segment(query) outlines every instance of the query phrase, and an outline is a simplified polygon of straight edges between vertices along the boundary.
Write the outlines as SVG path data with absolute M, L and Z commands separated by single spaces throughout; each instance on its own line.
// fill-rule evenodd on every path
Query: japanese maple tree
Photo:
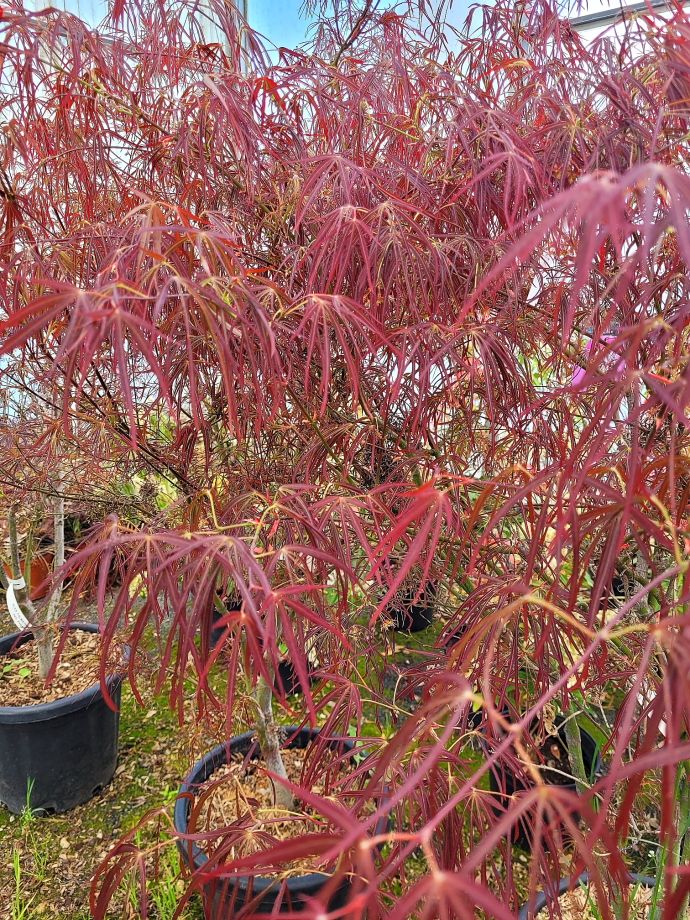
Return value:
M 3 105 L 1 274 L 3 367 L 26 366 L 58 407 L 65 434 L 83 425 L 100 434 L 79 444 L 86 463 L 107 443 L 116 467 L 147 470 L 169 497 L 135 520 L 108 515 L 68 563 L 76 593 L 94 581 L 104 630 L 104 667 L 116 630 L 128 637 L 131 685 L 137 690 L 137 651 L 150 629 L 159 638 L 158 685 L 183 712 L 185 676 L 196 674 L 198 710 L 225 708 L 228 730 L 272 721 L 280 643 L 288 650 L 304 692 L 303 720 L 333 735 L 361 732 L 371 705 L 391 709 L 382 681 L 387 643 L 381 625 L 399 592 L 434 584 L 448 621 L 433 653 L 407 675 L 414 711 L 396 711 L 379 740 L 367 738 L 361 793 L 375 808 L 338 807 L 302 789 L 298 795 L 325 811 L 335 830 L 216 868 L 260 874 L 309 853 L 334 863 L 345 853 L 356 877 L 347 916 L 513 917 L 520 900 L 588 868 L 602 916 L 612 917 L 630 867 L 636 796 L 648 782 L 657 790 L 666 917 L 682 916 L 690 884 L 683 862 L 685 829 L 677 789 L 690 756 L 688 590 L 688 345 L 690 21 L 679 5 L 662 18 L 645 14 L 587 45 L 545 0 L 477 7 L 464 33 L 453 34 L 437 4 L 341 0 L 325 6 L 307 45 L 272 56 L 228 5 L 119 0 L 98 30 L 55 10 L 29 12 L 11 0 L 0 18 Z M 535 766 L 540 739 L 558 715 L 567 720 L 577 790 L 545 782 Z M 583 777 L 573 724 L 599 715 L 604 773 Z M 506 803 L 487 790 L 488 773 L 500 765 L 526 765 L 534 783 Z M 101 917 L 122 867 L 139 855 L 130 841 L 93 887 L 94 911 Z M 527 821 L 532 831 L 527 878 L 517 882 L 512 833 Z M 222 617 L 223 641 L 209 656 L 207 642 L 217 593 L 240 601 Z M 228 672 L 226 699 L 219 701 L 208 678 L 218 665 Z M 318 650 L 321 691 L 310 691 L 308 650 Z M 391 815 L 386 847 L 377 851 L 371 829 Z M 111 608 L 104 604 L 114 558 L 120 574 Z M 222 45 L 204 40 L 208 15 L 226 37 Z M 324 905 L 311 902 L 305 915 L 324 916 Z M 420 851 L 424 869 L 408 873 Z

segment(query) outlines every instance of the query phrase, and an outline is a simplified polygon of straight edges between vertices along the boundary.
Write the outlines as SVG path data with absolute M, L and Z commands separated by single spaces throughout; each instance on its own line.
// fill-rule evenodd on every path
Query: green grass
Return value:
M 11 920 L 29 920 L 30 916 L 30 907 L 33 897 L 27 900 L 23 893 L 22 869 L 19 851 L 15 848 L 12 853 L 12 868 L 14 879 L 14 886 L 13 895 L 11 903 Z

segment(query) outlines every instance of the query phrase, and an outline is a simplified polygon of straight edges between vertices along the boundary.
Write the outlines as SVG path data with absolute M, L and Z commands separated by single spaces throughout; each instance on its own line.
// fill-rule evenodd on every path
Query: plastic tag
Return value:
M 18 628 L 22 630 L 29 626 L 29 622 L 23 613 L 16 599 L 14 592 L 15 588 L 20 589 L 27 587 L 23 576 L 18 579 L 9 579 L 6 595 L 8 610 L 13 621 Z
M 637 695 L 637 700 L 641 708 L 646 708 L 650 701 L 644 692 L 640 691 Z M 667 723 L 664 719 L 660 720 L 658 729 L 661 735 L 665 738 L 667 730 Z

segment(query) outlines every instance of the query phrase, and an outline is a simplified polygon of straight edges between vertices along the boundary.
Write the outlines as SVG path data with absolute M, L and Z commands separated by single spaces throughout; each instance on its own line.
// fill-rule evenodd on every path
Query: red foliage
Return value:
M 406 718 L 397 710 L 381 741 L 367 739 L 368 767 L 349 780 L 379 803 L 374 814 L 340 812 L 339 832 L 263 852 L 255 869 L 312 853 L 349 854 L 359 876 L 348 916 L 512 917 L 521 896 L 589 868 L 604 917 L 611 917 L 611 887 L 631 865 L 635 798 L 645 785 L 657 783 L 661 839 L 672 851 L 682 835 L 674 786 L 688 759 L 690 630 L 686 616 L 690 479 L 688 332 L 690 20 L 678 9 L 665 22 L 649 15 L 615 38 L 586 45 L 544 0 L 475 9 L 469 36 L 453 38 L 424 3 L 388 10 L 339 0 L 308 46 L 270 63 L 257 35 L 243 30 L 223 4 L 212 4 L 227 44 L 205 43 L 200 8 L 128 1 L 95 33 L 69 14 L 4 5 L 0 27 L 4 123 L 0 191 L 3 374 L 61 408 L 60 437 L 47 439 L 42 424 L 22 428 L 22 451 L 55 461 L 55 445 L 69 443 L 81 488 L 99 502 L 105 520 L 69 563 L 77 591 L 94 582 L 108 640 L 123 629 L 132 647 L 130 678 L 136 688 L 138 652 L 150 627 L 158 638 L 157 676 L 182 716 L 185 675 L 197 674 L 199 712 L 224 706 L 231 732 L 247 715 L 237 674 L 270 677 L 285 641 L 305 691 L 304 721 L 327 723 L 328 732 L 360 734 L 372 702 L 390 707 L 382 682 L 388 653 L 381 618 L 402 584 L 435 582 L 449 621 L 436 650 L 407 676 L 422 701 Z M 606 773 L 585 791 L 541 784 L 498 805 L 485 784 L 493 765 L 535 758 L 541 730 L 559 712 L 597 717 L 614 707 L 618 714 L 602 724 Z M 150 476 L 168 497 L 126 521 L 107 516 L 101 477 L 109 470 Z M 243 607 L 223 620 L 229 675 L 226 700 L 216 698 L 207 675 L 224 657 L 203 655 L 195 636 L 209 634 L 215 589 L 231 585 Z M 140 854 L 129 839 L 93 891 L 100 918 L 124 863 L 144 872 Z M 527 880 L 517 881 L 510 837 L 526 816 L 534 833 Z M 665 869 L 668 917 L 680 916 L 688 875 L 670 859 Z M 324 680 L 310 690 L 305 652 L 316 641 Z M 393 819 L 380 853 L 364 837 L 387 812 Z M 478 761 L 476 709 L 484 709 L 491 754 Z M 105 615 L 114 564 L 120 573 L 113 606 Z

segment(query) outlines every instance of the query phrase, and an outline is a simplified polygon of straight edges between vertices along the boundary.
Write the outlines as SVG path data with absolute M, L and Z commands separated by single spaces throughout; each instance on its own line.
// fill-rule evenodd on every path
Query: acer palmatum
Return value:
M 183 713 L 183 676 L 197 674 L 199 711 L 225 706 L 229 731 L 253 718 L 244 687 L 271 686 L 282 641 L 304 688 L 304 720 L 341 735 L 392 709 L 380 741 L 367 741 L 368 765 L 348 779 L 378 806 L 327 809 L 338 831 L 300 844 L 282 843 L 233 868 L 258 873 L 312 851 L 356 870 L 349 915 L 513 917 L 519 900 L 588 868 L 602 915 L 610 918 L 626 871 L 639 863 L 642 832 L 635 797 L 653 788 L 668 916 L 682 916 L 688 888 L 677 780 L 688 757 L 687 520 L 688 481 L 687 348 L 689 22 L 683 10 L 631 20 L 612 37 L 587 44 L 544 1 L 477 8 L 467 33 L 452 36 L 430 4 L 339 3 L 324 15 L 304 49 L 280 51 L 276 64 L 224 4 L 210 4 L 227 42 L 204 44 L 201 8 L 130 1 L 96 32 L 68 14 L 3 6 L 3 368 L 24 365 L 61 407 L 64 432 L 91 431 L 79 449 L 88 460 L 107 442 L 115 467 L 146 476 L 157 497 L 151 511 L 124 522 L 108 516 L 68 564 L 77 590 L 95 579 L 107 645 L 120 627 L 135 653 L 151 626 L 158 637 L 157 684 Z M 422 703 L 407 716 L 383 689 L 387 643 L 379 628 L 387 607 L 414 575 L 435 585 L 449 620 L 439 650 L 406 676 Z M 531 761 L 558 712 L 597 723 L 607 770 L 578 790 L 544 784 Z M 217 587 L 239 592 L 242 610 L 224 618 L 228 692 L 220 702 L 207 678 L 223 654 L 204 655 L 194 636 L 208 632 Z M 497 763 L 527 763 L 534 785 L 506 805 L 493 801 L 484 781 Z M 140 855 L 130 840 L 103 866 L 93 890 L 94 913 L 102 917 L 117 880 Z M 527 820 L 533 845 L 523 874 L 509 841 Z M 305 651 L 316 642 L 326 684 L 310 692 Z M 384 812 L 394 818 L 381 851 L 366 838 Z M 105 595 L 114 559 L 120 586 L 105 618 Z M 491 754 L 477 760 L 477 730 L 492 736 Z

